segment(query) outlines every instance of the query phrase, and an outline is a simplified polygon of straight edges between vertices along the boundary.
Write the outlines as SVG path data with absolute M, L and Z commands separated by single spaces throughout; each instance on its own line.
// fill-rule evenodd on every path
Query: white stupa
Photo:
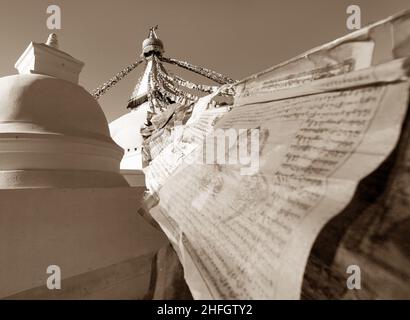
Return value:
M 122 149 L 111 139 L 107 121 L 98 103 L 85 89 L 78 85 L 78 80 L 83 64 L 58 48 L 57 36 L 51 35 L 47 43 L 31 43 L 15 64 L 20 74 L 0 78 L 0 294 L 0 298 L 143 298 L 147 293 L 151 277 L 152 258 L 166 243 L 164 235 L 153 228 L 137 213 L 144 191 L 144 187 L 131 187 L 120 173 L 120 164 L 123 154 Z M 50 290 L 47 286 L 47 266 L 56 265 L 61 269 L 61 290 Z
M 168 110 L 175 110 L 179 104 L 186 110 L 190 109 L 201 96 L 216 92 L 221 85 L 235 83 L 233 79 L 206 68 L 193 65 L 185 61 L 164 57 L 164 46 L 162 41 L 157 37 L 156 30 L 158 26 L 150 29 L 149 36 L 143 41 L 140 59 L 125 68 L 108 81 L 93 91 L 92 95 L 97 99 L 104 94 L 139 65 L 145 63 L 145 68 L 144 72 L 136 85 L 127 105 L 128 113 L 111 122 L 109 126 L 112 138 L 124 151 L 124 156 L 120 165 L 124 175 L 130 183 L 136 182 L 135 177 L 147 162 L 146 156 L 142 162 L 142 154 L 143 142 L 153 131 L 154 127 L 163 126 L 168 122 L 154 124 L 156 116 L 160 118 L 165 114 L 172 118 L 174 111 L 168 114 Z M 200 75 L 219 84 L 217 85 L 206 85 L 194 83 L 168 71 L 163 63 L 171 64 Z M 232 94 L 228 89 L 224 92 L 225 96 Z
M 15 65 L 21 74 L 0 78 L 0 149 L 2 153 L 0 160 L 0 188 L 31 187 L 55 187 L 128 186 L 119 172 L 119 163 L 123 154 L 122 149 L 115 144 L 110 137 L 105 116 L 99 105 L 84 88 L 78 85 L 78 79 L 83 63 L 56 48 L 45 44 L 31 43 Z

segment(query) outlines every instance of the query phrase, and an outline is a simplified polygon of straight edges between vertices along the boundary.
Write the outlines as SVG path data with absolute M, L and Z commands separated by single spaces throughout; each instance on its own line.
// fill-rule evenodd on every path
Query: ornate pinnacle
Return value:
M 59 49 L 58 39 L 56 34 L 55 33 L 51 33 L 48 38 L 46 42 L 46 46 L 47 45 L 56 49 Z
M 156 25 L 155 27 L 152 27 L 148 30 L 150 30 L 149 34 L 149 38 L 157 38 L 156 32 L 155 32 L 158 28 L 160 26 Z

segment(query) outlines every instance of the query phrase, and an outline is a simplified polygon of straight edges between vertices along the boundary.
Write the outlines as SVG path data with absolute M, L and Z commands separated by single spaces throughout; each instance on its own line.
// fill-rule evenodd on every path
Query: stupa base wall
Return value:
M 0 190 L 0 298 L 23 299 L 29 298 L 42 299 L 141 299 L 147 296 L 150 287 L 151 271 L 155 254 L 168 243 L 164 235 L 149 225 L 137 212 L 141 202 L 144 188 L 119 187 L 121 188 L 44 189 L 28 189 Z M 61 271 L 61 289 L 50 290 L 47 285 L 47 280 L 54 278 L 56 274 L 47 274 L 47 267 L 58 266 Z

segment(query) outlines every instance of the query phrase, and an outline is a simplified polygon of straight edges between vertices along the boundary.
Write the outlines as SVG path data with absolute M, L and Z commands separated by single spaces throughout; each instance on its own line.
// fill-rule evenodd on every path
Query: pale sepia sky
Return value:
M 288 59 L 313 47 L 332 40 L 349 32 L 346 27 L 346 7 L 351 4 L 358 4 L 362 9 L 362 25 L 377 21 L 401 10 L 410 8 L 410 0 L 222 0 L 162 0 L 148 1 L 124 0 L 0 0 L 0 76 L 15 74 L 14 63 L 30 41 L 44 42 L 50 32 L 46 25 L 47 16 L 46 9 L 48 5 L 58 4 L 62 11 L 62 29 L 56 32 L 59 36 L 60 48 L 86 64 L 81 76 L 81 84 L 90 91 L 111 77 L 125 66 L 134 61 L 141 51 L 141 43 L 147 36 L 149 27 L 159 24 L 158 36 L 164 41 L 166 56 L 173 57 L 213 69 L 236 79 L 240 79 Z M 127 112 L 125 106 L 141 70 L 141 66 L 99 100 L 109 121 Z M 199 82 L 202 78 L 181 72 L 183 76 Z

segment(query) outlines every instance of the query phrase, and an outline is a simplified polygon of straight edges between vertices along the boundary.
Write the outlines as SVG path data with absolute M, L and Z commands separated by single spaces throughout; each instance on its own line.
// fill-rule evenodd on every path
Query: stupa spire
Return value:
M 163 109 L 174 102 L 190 105 L 197 100 L 199 96 L 194 92 L 203 93 L 209 93 L 213 92 L 221 85 L 235 83 L 235 80 L 209 69 L 193 65 L 188 62 L 170 58 L 164 57 L 164 47 L 163 43 L 158 37 L 156 32 L 158 25 L 149 29 L 148 37 L 142 42 L 142 52 L 140 58 L 124 69 L 91 93 L 97 100 L 105 93 L 139 65 L 144 62 L 146 67 L 130 98 L 127 108 L 131 109 L 135 109 L 148 100 L 152 109 Z M 219 84 L 215 86 L 196 84 L 167 72 L 164 63 L 172 64 L 203 76 Z M 224 93 L 230 95 L 229 91 Z
M 149 37 L 152 38 L 158 38 L 155 31 L 157 30 L 159 26 L 157 24 L 155 27 L 151 27 L 150 30 Z
M 59 45 L 57 35 L 58 34 L 52 33 L 50 34 L 49 34 L 48 38 L 45 44 L 56 49 L 59 49 Z

